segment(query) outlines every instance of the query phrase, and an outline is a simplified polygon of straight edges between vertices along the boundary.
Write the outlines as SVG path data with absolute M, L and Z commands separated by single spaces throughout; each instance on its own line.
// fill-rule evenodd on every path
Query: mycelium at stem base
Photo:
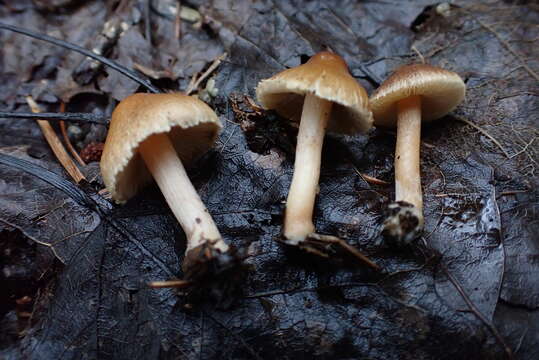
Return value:
M 311 94 L 305 96 L 301 120 L 298 134 L 293 177 L 287 200 L 284 227 L 284 235 L 290 245 L 297 245 L 305 240 L 311 234 L 315 232 L 315 228 L 312 219 L 314 206 L 319 182 L 322 148 L 327 124 L 332 106 L 331 102 L 317 97 Z
M 411 96 L 398 102 L 397 139 L 395 157 L 395 202 L 388 206 L 388 216 L 384 223 L 384 234 L 400 243 L 408 244 L 420 235 L 424 226 L 422 192 L 420 174 L 420 147 L 421 125 L 421 96 Z

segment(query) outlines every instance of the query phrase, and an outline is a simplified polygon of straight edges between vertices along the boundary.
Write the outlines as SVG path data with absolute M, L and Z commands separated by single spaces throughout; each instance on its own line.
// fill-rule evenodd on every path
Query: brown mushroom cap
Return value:
M 397 123 L 397 103 L 405 98 L 416 95 L 421 95 L 421 109 L 422 121 L 429 121 L 442 117 L 454 109 L 464 98 L 466 89 L 463 80 L 456 73 L 426 64 L 416 64 L 399 67 L 374 93 L 370 99 L 370 105 L 374 115 L 376 126 L 395 127 Z
M 321 52 L 311 57 L 308 62 L 297 67 L 285 70 L 268 79 L 262 80 L 258 85 L 256 91 L 258 100 L 265 109 L 273 109 L 283 116 L 293 121 L 300 122 L 304 97 L 307 93 L 312 93 L 316 96 L 334 103 L 328 124 L 328 131 L 350 134 L 367 131 L 372 125 L 373 121 L 372 114 L 368 106 L 368 96 L 365 90 L 350 74 L 344 60 L 338 55 L 328 52 Z
M 139 188 L 150 182 L 152 178 L 137 150 L 139 145 L 151 135 L 159 133 L 167 133 L 184 165 L 188 164 L 211 148 L 221 128 L 221 123 L 212 109 L 204 103 L 196 98 L 180 94 L 140 94 L 132 95 L 121 101 L 113 112 L 109 130 L 100 164 L 102 174 L 104 182 L 113 199 L 118 202 L 124 202 L 136 194 Z

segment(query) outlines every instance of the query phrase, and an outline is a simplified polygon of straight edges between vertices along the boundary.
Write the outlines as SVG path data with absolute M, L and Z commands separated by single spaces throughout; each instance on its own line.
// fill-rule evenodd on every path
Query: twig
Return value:
M 530 191 L 528 190 L 510 190 L 506 191 L 502 191 L 499 195 L 498 197 L 500 197 L 514 195 L 521 193 L 526 193 Z
M 507 158 L 511 158 L 505 149 L 498 140 L 497 140 L 491 135 L 483 129 L 477 125 L 470 121 L 462 117 L 458 116 L 453 116 L 459 121 L 466 123 L 466 124 L 471 126 L 480 132 L 487 137 L 495 144 L 496 144 Z
M 198 73 L 193 74 L 189 83 L 187 87 L 186 94 L 189 95 L 195 88 L 194 84 L 197 82 L 197 79 L 200 73 L 196 72 Z
M 122 20 L 128 16 L 128 6 L 131 0 L 121 0 L 116 9 L 107 19 L 99 32 L 91 36 L 91 42 L 85 46 L 90 48 L 93 53 L 105 56 L 114 46 L 129 27 L 128 23 Z M 94 81 L 97 76 L 103 68 L 103 64 L 86 56 L 74 70 L 72 74 L 73 79 L 80 85 L 87 85 Z
M 178 0 L 177 3 L 176 13 L 175 22 L 174 34 L 176 39 L 180 40 L 181 38 L 181 2 L 182 4 L 181 0 Z
M 68 149 L 77 162 L 82 166 L 86 166 L 86 164 L 73 146 L 69 138 L 64 121 L 60 121 L 60 127 L 62 135 L 64 139 L 64 141 Z M 60 110 L 61 114 L 65 112 L 65 103 L 61 102 Z
M 425 59 L 424 57 L 421 53 L 414 44 L 411 48 L 411 50 L 413 50 L 418 56 L 419 57 L 422 64 L 425 64 Z
M 317 241 L 320 244 L 335 244 L 339 246 L 350 255 L 354 256 L 356 258 L 376 270 L 381 270 L 380 266 L 379 266 L 358 250 L 350 245 L 342 239 L 334 236 L 328 235 L 323 235 L 315 233 L 308 234 L 308 240 L 304 240 L 307 244 L 302 247 L 307 251 L 313 253 L 322 257 L 327 258 L 328 254 L 309 244 L 316 245 Z M 300 242 L 300 247 L 302 246 Z
M 173 77 L 173 74 L 168 70 L 155 70 L 151 68 L 145 66 L 141 64 L 139 64 L 135 62 L 134 64 L 133 62 L 133 68 L 146 76 L 156 80 L 161 78 L 164 77 Z
M 232 128 L 234 129 L 232 130 L 230 135 L 224 143 L 222 144 L 220 152 L 222 154 L 226 146 L 233 136 L 235 132 L 238 127 L 237 126 Z M 237 125 L 236 123 L 235 125 Z
M 509 159 L 511 159 L 527 151 L 528 147 L 538 138 L 536 137 L 534 137 L 530 142 L 526 143 L 526 144 L 521 150 L 514 154 L 510 156 L 509 155 Z
M 366 182 L 373 184 L 380 185 L 390 185 L 390 183 L 386 181 L 373 177 L 363 173 L 359 173 L 358 171 L 358 175 L 363 178 Z
M 532 70 L 519 53 L 516 52 L 511 46 L 507 40 L 503 39 L 497 31 L 490 25 L 483 22 L 476 17 L 472 15 L 473 18 L 485 29 L 494 35 L 498 40 L 516 59 L 520 61 L 522 66 L 536 81 L 539 81 L 539 75 Z M 463 10 L 470 14 L 472 14 L 468 10 Z
M 145 0 L 143 5 L 144 7 L 143 11 L 144 21 L 145 37 L 151 47 L 152 42 L 151 35 L 151 20 L 150 16 L 151 0 Z
M 193 283 L 192 282 L 185 280 L 171 280 L 167 281 L 154 281 L 149 283 L 148 286 L 152 288 L 184 288 L 189 286 Z
M 23 229 L 15 224 L 7 221 L 1 218 L 0 219 L 0 223 L 2 223 L 10 227 L 19 231 L 25 235 L 25 237 L 40 245 L 50 248 L 53 254 L 61 263 L 65 265 L 66 264 L 66 260 L 61 257 L 56 251 L 52 244 L 39 240 L 33 236 L 29 234 Z M 0 163 L 2 163 L 2 159 L 1 158 L 3 154 L 1 152 L 0 155 Z
M 110 193 L 109 193 L 108 189 L 104 188 L 100 190 L 99 189 L 98 194 L 105 199 L 109 199 L 110 200 L 112 198 Z
M 86 180 L 84 176 L 70 157 L 48 121 L 44 120 L 36 120 L 42 131 L 44 136 L 56 157 L 64 168 L 77 184 L 82 180 Z M 28 96 L 26 99 L 33 112 L 37 113 L 41 112 L 39 107 L 32 97 Z
M 478 193 L 441 193 L 439 194 L 434 194 L 435 197 L 443 198 L 444 197 L 465 197 L 469 196 L 478 195 Z
M 305 292 L 316 292 L 322 290 L 337 288 L 346 287 L 355 287 L 359 286 L 372 287 L 379 287 L 379 285 L 372 283 L 348 282 L 346 283 L 339 283 L 331 285 L 312 287 L 308 287 L 300 288 L 302 287 L 297 287 L 290 289 L 281 289 L 245 295 L 244 294 L 243 298 L 248 299 L 254 299 L 273 296 L 278 295 L 282 295 L 298 293 Z
M 3 23 L 0 22 L 0 29 L 2 29 L 18 33 L 40 40 L 45 41 L 64 48 L 75 51 L 86 56 L 87 56 L 104 64 L 126 76 L 147 88 L 150 92 L 157 93 L 162 93 L 158 88 L 151 84 L 149 80 L 141 78 L 138 74 L 112 60 L 106 58 L 84 48 L 66 41 L 49 36 L 37 33 L 27 29 Z
M 505 95 L 497 97 L 497 101 L 513 97 L 521 96 L 526 95 L 532 96 L 539 97 L 539 93 L 537 93 L 529 91 L 524 91 L 516 93 Z
M 192 86 L 191 87 L 191 83 L 185 93 L 188 95 L 196 89 L 197 89 L 201 82 L 209 76 L 220 64 L 226 57 L 227 53 L 225 52 L 216 59 L 213 62 L 205 72 L 196 80 Z
M 108 123 L 108 117 L 105 117 L 91 113 L 41 113 L 37 114 L 35 113 L 13 112 L 0 112 L 0 118 L 30 119 L 56 120 L 60 120 L 72 122 L 78 122 L 93 123 L 107 125 Z
M 440 266 L 444 272 L 448 277 L 450 281 L 459 293 L 468 306 L 470 310 L 474 313 L 485 326 L 487 326 L 492 333 L 503 348 L 509 359 L 513 359 L 513 354 L 511 349 L 496 328 L 477 308 L 474 303 L 470 300 L 468 296 L 462 287 L 456 279 L 452 275 L 444 265 L 440 263 Z
M 384 186 L 390 185 L 390 183 L 386 181 L 373 177 L 363 173 L 359 172 L 359 171 L 354 165 L 354 169 L 357 174 L 366 182 L 371 184 L 380 185 L 386 185 Z
M 100 219 L 110 225 L 114 231 L 116 231 L 126 239 L 137 247 L 143 255 L 148 257 L 153 262 L 165 273 L 171 278 L 175 276 L 171 269 L 157 256 L 151 252 L 148 248 L 120 223 L 109 214 L 110 208 L 110 204 L 100 198 L 91 196 L 84 191 L 79 187 L 58 174 L 26 160 L 0 152 L 0 164 L 16 169 L 33 176 L 49 184 L 55 188 L 61 191 L 78 204 L 90 210 L 99 216 Z M 66 262 L 55 253 L 55 256 L 64 263 Z M 24 229 L 20 230 L 24 233 Z M 16 227 L 10 224 L 9 226 Z

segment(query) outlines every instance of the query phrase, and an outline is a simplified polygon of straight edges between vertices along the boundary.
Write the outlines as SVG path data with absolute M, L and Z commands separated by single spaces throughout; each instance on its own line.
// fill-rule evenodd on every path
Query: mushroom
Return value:
M 329 52 L 320 52 L 309 59 L 307 63 L 281 72 L 268 79 L 262 80 L 256 88 L 257 98 L 264 108 L 276 110 L 279 114 L 299 124 L 293 177 L 286 204 L 283 235 L 285 244 L 302 247 L 316 253 L 320 251 L 320 244 L 340 243 L 337 237 L 316 234 L 312 219 L 315 200 L 317 194 L 320 171 L 322 146 L 326 130 L 339 133 L 350 134 L 365 132 L 371 128 L 373 120 L 368 104 L 368 94 L 350 74 L 346 63 L 340 56 Z M 340 242 L 341 246 L 346 246 L 345 242 Z M 375 265 L 369 261 L 370 265 Z
M 370 104 L 374 115 L 376 127 L 397 127 L 397 138 L 395 156 L 395 202 L 389 205 L 389 215 L 384 223 L 384 234 L 394 239 L 400 244 L 408 244 L 420 235 L 424 226 L 423 205 L 420 172 L 420 145 L 421 123 L 440 118 L 452 111 L 465 97 L 465 84 L 458 74 L 434 66 L 423 64 L 401 66 L 374 92 L 370 99 Z
M 185 232 L 187 239 L 187 248 L 182 268 L 188 279 L 196 277 L 201 265 L 228 252 L 230 248 L 223 240 L 212 218 L 189 179 L 184 167 L 209 149 L 213 144 L 221 127 L 221 123 L 213 110 L 200 100 L 181 94 L 144 94 L 140 93 L 126 97 L 114 110 L 100 165 L 104 182 L 113 199 L 118 203 L 123 203 L 136 194 L 139 189 L 150 182 L 152 178 L 156 181 L 170 208 Z

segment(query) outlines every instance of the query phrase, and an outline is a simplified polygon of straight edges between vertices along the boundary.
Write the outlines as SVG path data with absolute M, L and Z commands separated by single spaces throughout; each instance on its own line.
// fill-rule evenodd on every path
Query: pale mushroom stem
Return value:
M 396 202 L 405 201 L 415 206 L 422 218 L 423 205 L 420 172 L 420 147 L 421 125 L 421 100 L 420 96 L 412 96 L 398 102 L 398 114 L 397 137 L 395 159 Z
M 157 183 L 168 204 L 187 236 L 187 248 L 186 252 L 208 241 L 213 241 L 214 247 L 224 252 L 228 250 L 228 246 L 223 240 L 212 218 L 189 179 L 182 163 L 178 156 L 176 151 L 169 138 L 165 133 L 151 135 L 139 146 L 139 151 L 148 169 Z
M 313 210 L 319 182 L 322 146 L 331 109 L 333 103 L 311 94 L 305 96 L 297 140 L 296 154 L 294 168 L 294 173 L 287 200 L 284 224 L 284 235 L 289 241 L 291 245 L 296 245 L 306 239 L 308 235 L 316 231 L 312 220 Z

